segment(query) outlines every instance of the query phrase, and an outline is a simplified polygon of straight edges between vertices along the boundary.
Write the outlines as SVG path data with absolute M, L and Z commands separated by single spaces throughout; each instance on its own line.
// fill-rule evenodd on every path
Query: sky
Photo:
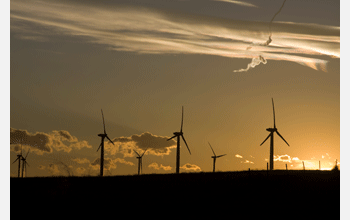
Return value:
M 181 143 L 180 172 L 212 172 L 212 153 L 208 141 L 217 155 L 228 154 L 216 160 L 216 171 L 265 170 L 269 157 L 269 140 L 260 146 L 269 133 L 266 129 L 273 127 L 272 97 L 275 105 L 276 126 L 289 145 L 275 134 L 274 169 L 301 169 L 303 160 L 307 169 L 318 169 L 320 160 L 322 169 L 331 169 L 335 164 L 335 159 L 340 165 L 340 2 L 328 0 L 287 0 L 278 14 L 271 20 L 282 6 L 283 0 L 262 0 L 241 1 L 219 0 L 167 0 L 77 1 L 73 0 L 53 1 L 34 1 L 10 0 L 10 142 L 10 176 L 17 176 L 18 166 L 17 162 L 13 164 L 22 147 L 24 156 L 30 149 L 26 176 L 44 176 L 67 175 L 86 176 L 99 174 L 100 138 L 97 134 L 103 133 L 102 108 L 104 115 L 107 134 L 114 143 L 105 142 L 105 175 L 137 175 L 137 159 L 134 150 L 141 153 L 148 148 L 143 158 L 142 173 L 175 173 L 176 140 L 166 141 L 181 127 L 181 106 L 185 106 L 183 132 L 191 152 Z

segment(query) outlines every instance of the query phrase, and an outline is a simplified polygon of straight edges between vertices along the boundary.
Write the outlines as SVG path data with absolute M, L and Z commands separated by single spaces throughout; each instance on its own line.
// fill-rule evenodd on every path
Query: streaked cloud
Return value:
M 255 5 L 247 2 L 242 1 L 230 0 L 215 0 L 213 1 L 218 1 L 231 3 L 236 4 L 241 6 L 252 7 L 257 7 L 255 8 L 259 7 Z
M 318 70 L 327 71 L 327 61 L 331 59 L 340 57 L 340 28 L 332 26 L 286 22 L 275 22 L 273 29 L 273 41 L 267 46 L 262 46 L 268 37 L 268 22 L 240 21 L 201 16 L 168 13 L 159 9 L 136 8 L 119 6 L 110 8 L 96 7 L 86 5 L 82 6 L 77 3 L 59 2 L 11 0 L 11 34 L 20 38 L 49 38 L 53 35 L 60 35 L 79 36 L 88 43 L 100 44 L 107 49 L 121 51 L 152 54 L 198 54 L 219 56 L 233 58 L 243 58 L 252 60 L 252 67 L 261 56 L 265 61 L 274 60 L 294 62 Z M 242 61 L 242 68 L 246 65 Z M 34 24 L 33 28 L 27 27 Z M 36 25 L 44 27 L 40 29 Z
M 243 161 L 240 162 L 242 163 L 247 163 L 254 164 L 254 162 L 247 160 Z
M 236 154 L 235 157 L 239 158 L 243 158 L 244 157 L 238 154 Z

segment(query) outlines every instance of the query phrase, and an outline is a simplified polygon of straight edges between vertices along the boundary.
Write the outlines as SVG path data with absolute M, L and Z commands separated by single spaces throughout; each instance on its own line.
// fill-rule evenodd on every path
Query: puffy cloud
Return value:
M 45 168 L 51 173 L 51 174 L 56 176 L 62 174 L 61 170 L 59 169 L 57 164 L 50 164 L 50 165 Z
M 274 155 L 274 161 L 276 161 L 287 162 L 292 163 L 292 159 L 289 155 L 285 154 L 287 155 Z
M 243 158 L 244 157 L 238 154 L 236 154 L 235 157 L 239 158 Z
M 162 170 L 160 169 L 167 171 L 171 170 L 173 168 L 170 166 L 165 166 L 161 164 L 159 166 L 155 161 L 153 164 L 152 162 L 149 166 L 148 164 L 148 167 L 151 168 L 158 170 Z
M 73 166 L 69 165 L 69 166 L 64 163 L 60 161 L 61 162 L 56 163 L 52 163 L 47 166 L 39 165 L 39 167 L 37 167 L 41 170 L 47 170 L 51 175 L 56 176 L 66 175 L 70 176 L 74 175 L 73 170 Z
M 18 37 L 36 40 L 41 40 L 54 34 L 63 34 L 73 36 L 87 36 L 86 40 L 106 46 L 113 50 L 153 54 L 200 54 L 236 58 L 253 59 L 250 65 L 251 67 L 269 60 L 282 60 L 297 63 L 318 70 L 326 71 L 327 59 L 334 58 L 340 58 L 340 28 L 333 26 L 287 22 L 274 22 L 273 40 L 268 46 L 264 45 L 268 36 L 269 22 L 245 21 L 219 19 L 214 17 L 204 16 L 198 17 L 181 14 L 169 13 L 158 8 L 157 10 L 119 6 L 106 8 L 86 5 L 82 8 L 80 3 L 36 1 L 11 0 L 11 32 Z M 32 24 L 46 26 L 43 30 L 35 31 L 22 24 Z M 247 2 L 231 0 L 232 3 L 248 6 Z M 258 59 L 261 55 L 264 59 Z M 247 50 L 247 46 L 252 48 Z
M 73 158 L 75 159 L 71 159 L 79 164 L 85 164 L 85 163 L 89 164 L 90 162 L 91 161 L 86 158 Z
M 108 158 L 104 158 L 104 166 L 103 164 L 104 170 L 116 169 L 116 165 L 112 159 Z M 96 158 L 96 159 L 92 161 L 90 165 L 91 165 L 91 167 L 95 170 L 99 170 L 100 168 L 100 164 L 101 160 L 100 158 Z
M 117 163 L 120 163 L 132 166 L 135 165 L 135 164 L 129 161 L 127 161 L 121 158 L 112 159 L 110 158 L 104 158 L 104 170 L 109 170 L 118 168 L 117 167 Z M 97 158 L 90 163 L 90 167 L 91 167 L 95 170 L 99 170 L 100 168 L 100 158 L 101 157 Z
M 115 163 L 120 163 L 132 166 L 136 165 L 132 162 L 124 160 L 126 159 L 121 158 L 117 158 L 113 160 Z
M 113 155 L 117 153 L 122 153 L 126 157 L 132 157 L 136 155 L 133 150 L 139 149 L 144 150 L 148 149 L 146 154 L 150 154 L 158 156 L 170 155 L 171 149 L 176 147 L 176 141 L 172 140 L 167 141 L 168 137 L 154 135 L 148 132 L 146 132 L 139 135 L 135 134 L 129 137 L 120 137 L 112 139 L 114 143 L 114 146 L 105 141 L 105 149 L 109 154 Z
M 191 164 L 187 163 L 180 167 L 180 168 L 185 170 L 188 171 L 201 171 L 201 168 L 198 166 L 194 164 Z
M 44 153 L 52 153 L 54 148 L 57 151 L 62 151 L 69 152 L 73 149 L 80 149 L 85 147 L 88 148 L 92 148 L 87 141 L 80 141 L 74 136 L 73 136 L 67 131 L 62 130 L 60 131 L 55 130 L 50 133 L 38 132 L 34 134 L 30 133 L 26 130 L 17 129 L 13 128 L 10 128 L 10 138 L 11 144 L 16 144 L 13 149 L 16 151 L 20 150 L 20 145 L 29 146 L 32 150 L 38 154 L 42 155 Z
M 86 169 L 82 167 L 78 167 L 76 168 L 76 172 L 78 175 L 82 175 L 86 173 Z

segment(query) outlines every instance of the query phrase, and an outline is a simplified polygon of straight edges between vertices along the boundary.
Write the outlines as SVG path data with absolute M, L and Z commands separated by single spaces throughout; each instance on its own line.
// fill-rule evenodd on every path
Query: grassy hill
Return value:
M 51 215 L 65 217 L 68 213 L 72 217 L 106 218 L 111 215 L 115 218 L 121 218 L 130 214 L 134 217 L 142 213 L 151 213 L 167 217 L 189 217 L 198 218 L 203 217 L 228 218 L 244 217 L 248 219 L 264 218 L 277 219 L 307 219 L 311 218 L 332 219 L 339 219 L 340 213 L 340 171 L 297 171 L 275 170 L 271 171 L 252 171 L 208 173 L 154 174 L 135 176 L 81 177 L 74 177 L 14 178 L 10 179 L 11 217 L 18 209 L 30 214 L 35 211 L 51 210 L 48 214 L 40 217 L 46 218 Z M 19 205 L 19 201 L 25 195 L 24 205 Z M 123 217 L 122 213 L 127 213 Z

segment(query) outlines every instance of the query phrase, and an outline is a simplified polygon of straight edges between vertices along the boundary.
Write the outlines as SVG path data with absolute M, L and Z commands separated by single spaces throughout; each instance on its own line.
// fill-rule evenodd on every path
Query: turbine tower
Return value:
M 186 141 L 183 135 L 182 128 L 183 130 L 183 114 L 184 110 L 182 105 L 182 116 L 180 132 L 173 132 L 174 136 L 166 140 L 168 141 L 176 137 L 177 137 L 177 145 L 176 162 L 176 174 L 179 174 L 180 164 L 180 135 L 185 143 L 190 154 L 191 156 L 191 153 Z
M 21 145 L 21 153 L 17 155 L 17 158 L 12 164 L 16 162 L 18 159 L 18 179 L 20 176 L 20 171 L 21 167 L 20 167 L 22 155 L 22 143 Z
M 21 161 L 22 159 L 22 177 L 21 175 L 22 179 L 24 175 L 24 172 L 26 172 L 26 165 L 28 165 L 29 167 L 29 165 L 26 161 L 26 159 L 28 155 L 30 150 L 29 149 L 25 157 L 22 156 Z
M 101 151 L 100 168 L 100 175 L 101 177 L 103 176 L 103 172 L 104 156 L 104 139 L 106 138 L 114 145 L 113 141 L 108 137 L 106 131 L 105 127 L 105 123 L 102 108 L 101 110 L 103 121 L 104 131 L 105 132 L 97 135 L 101 137 L 101 143 L 98 149 L 97 148 L 97 152 L 101 147 Z
M 270 133 L 267 137 L 260 145 L 264 144 L 267 139 L 270 138 L 270 170 L 273 170 L 274 166 L 273 168 L 274 162 L 273 158 L 274 152 L 274 132 L 276 132 L 278 136 L 280 136 L 285 143 L 289 146 L 289 144 L 287 142 L 277 130 L 275 120 L 275 112 L 273 99 L 272 97 L 273 113 L 274 123 L 274 127 L 272 128 L 267 128 L 266 130 L 270 132 Z
M 147 150 L 147 148 L 141 156 L 134 150 L 134 152 L 139 156 L 135 158 L 139 159 L 138 160 L 138 175 L 140 175 L 142 168 L 142 158 Z
M 215 168 L 216 158 L 218 158 L 227 155 L 225 154 L 217 156 L 216 155 L 212 147 L 208 141 L 208 143 L 214 155 L 213 157 L 212 155 L 213 161 L 213 172 L 215 172 Z

